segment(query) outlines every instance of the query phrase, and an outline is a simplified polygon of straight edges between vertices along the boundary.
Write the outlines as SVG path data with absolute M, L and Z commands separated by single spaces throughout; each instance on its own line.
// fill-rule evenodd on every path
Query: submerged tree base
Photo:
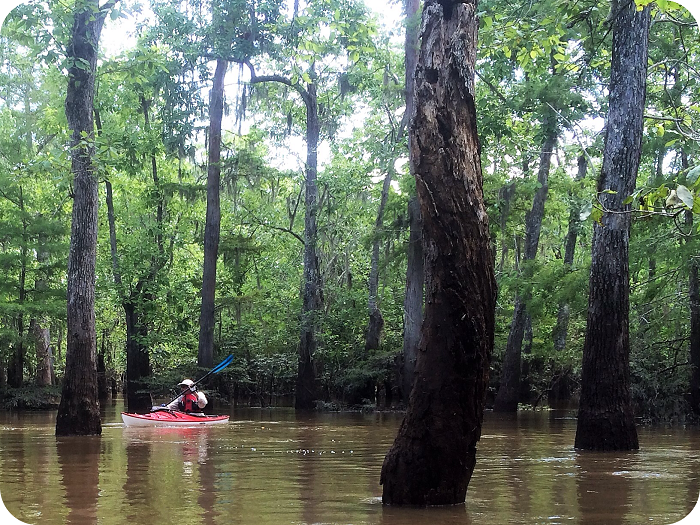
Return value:
M 595 451 L 635 450 L 639 448 L 638 439 L 633 414 L 621 412 L 613 413 L 596 413 L 579 411 L 577 430 L 575 440 L 575 448 L 579 449 Z

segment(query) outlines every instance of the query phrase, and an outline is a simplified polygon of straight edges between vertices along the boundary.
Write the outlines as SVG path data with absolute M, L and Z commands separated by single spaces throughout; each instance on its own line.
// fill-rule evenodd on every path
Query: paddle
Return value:
M 233 354 L 228 356 L 211 370 L 195 382 L 193 383 L 193 387 L 191 389 L 210 375 L 218 373 L 224 369 L 232 362 L 234 358 Z M 169 410 L 165 407 L 176 399 L 180 397 L 181 394 L 175 398 L 168 403 L 160 406 L 156 406 L 152 407 L 152 411 L 157 410 Z
M 221 371 L 225 368 L 232 362 L 234 358 L 233 353 L 227 357 L 220 363 L 201 378 L 195 382 L 193 386 L 197 385 L 199 383 L 209 376 L 209 375 L 217 373 Z

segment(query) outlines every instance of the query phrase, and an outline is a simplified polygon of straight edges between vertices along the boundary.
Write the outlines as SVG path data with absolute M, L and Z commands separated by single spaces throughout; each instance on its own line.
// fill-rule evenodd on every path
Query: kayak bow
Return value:
M 190 414 L 177 411 L 167 410 L 160 410 L 145 414 L 141 414 L 121 412 L 124 424 L 128 427 L 187 427 L 204 425 L 225 424 L 229 422 L 229 415 L 207 415 L 194 413 Z

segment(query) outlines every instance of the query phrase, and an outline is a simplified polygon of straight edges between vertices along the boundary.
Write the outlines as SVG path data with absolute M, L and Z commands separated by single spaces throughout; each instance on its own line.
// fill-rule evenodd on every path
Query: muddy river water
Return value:
M 237 524 L 248 525 L 375 524 L 394 525 L 548 523 L 614 524 L 673 523 L 687 515 L 697 502 L 700 491 L 700 431 L 695 428 L 639 427 L 640 451 L 620 454 L 581 453 L 574 450 L 575 414 L 555 411 L 525 412 L 506 418 L 487 412 L 475 470 L 464 506 L 422 509 L 385 507 L 381 503 L 380 473 L 382 462 L 400 423 L 402 414 L 327 413 L 299 416 L 291 409 L 230 409 L 231 419 L 228 425 L 193 429 L 124 428 L 120 420 L 121 402 L 117 400 L 103 408 L 103 435 L 96 437 L 55 438 L 55 413 L 0 412 L 0 497 L 13 515 L 29 524 Z

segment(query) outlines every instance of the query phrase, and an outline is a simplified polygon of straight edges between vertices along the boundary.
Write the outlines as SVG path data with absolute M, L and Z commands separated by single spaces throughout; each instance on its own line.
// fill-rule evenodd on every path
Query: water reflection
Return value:
M 383 506 L 381 510 L 381 525 L 433 524 L 448 525 L 470 525 L 473 523 L 484 523 L 480 521 L 473 522 L 468 513 L 465 505 L 455 505 L 457 506 L 428 508 L 408 508 Z
M 122 429 L 122 435 L 126 448 L 126 478 L 123 488 L 125 497 L 123 512 L 134 522 L 153 524 L 162 522 L 165 516 L 171 516 L 176 521 L 178 509 L 199 515 L 204 523 L 216 523 L 215 518 L 218 514 L 215 510 L 216 496 L 216 467 L 209 460 L 209 450 L 210 428 L 129 428 Z M 193 508 L 196 502 L 198 509 Z
M 79 436 L 81 437 L 56 438 L 56 453 L 60 467 L 61 483 L 65 491 L 65 503 L 68 510 L 65 522 L 71 524 L 97 523 L 97 507 L 99 491 L 99 474 L 100 440 L 99 436 Z
M 453 525 L 523 523 L 673 523 L 689 512 L 695 504 L 700 483 L 700 432 L 696 429 L 640 429 L 640 451 L 629 454 L 578 453 L 572 448 L 576 422 L 569 415 L 541 412 L 502 417 L 487 413 L 466 505 L 428 509 L 385 507 L 381 503 L 380 468 L 401 420 L 401 414 L 315 414 L 299 416 L 292 410 L 233 410 L 230 425 L 206 428 L 124 428 L 118 421 L 118 410 L 107 414 L 101 437 L 54 438 L 52 419 L 34 414 L 9 415 L 0 413 L 0 455 L 2 499 L 10 511 L 25 522 L 41 524 L 116 525 L 131 523 L 154 525 L 188 522 L 215 525 L 355 524 L 376 525 Z
M 298 497 L 301 504 L 301 517 L 303 523 L 312 523 L 324 521 L 320 513 L 320 506 L 326 498 L 323 490 L 328 486 L 317 482 L 316 466 L 318 457 L 322 454 L 322 450 L 316 450 L 319 444 L 318 439 L 320 429 L 315 426 L 315 414 L 301 412 L 295 416 L 297 427 L 297 445 L 298 472 L 296 478 L 299 493 Z
M 606 523 L 612 525 L 623 524 L 627 513 L 631 510 L 630 497 L 630 478 L 626 475 L 633 467 L 633 453 L 616 454 L 612 453 L 580 452 L 576 454 L 576 475 L 577 497 L 581 519 L 582 523 Z

